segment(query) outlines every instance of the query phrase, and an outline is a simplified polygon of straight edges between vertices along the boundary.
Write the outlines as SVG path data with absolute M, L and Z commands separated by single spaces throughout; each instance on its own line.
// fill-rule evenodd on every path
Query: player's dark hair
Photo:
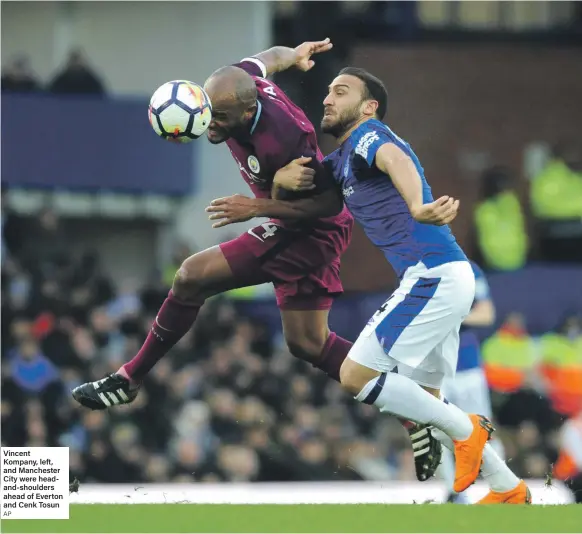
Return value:
M 350 75 L 358 78 L 363 82 L 365 90 L 364 95 L 364 99 L 376 100 L 378 103 L 378 107 L 376 111 L 376 115 L 379 120 L 383 120 L 387 110 L 387 106 L 388 96 L 387 91 L 382 81 L 364 69 L 355 67 L 344 67 L 339 73 L 339 75 Z

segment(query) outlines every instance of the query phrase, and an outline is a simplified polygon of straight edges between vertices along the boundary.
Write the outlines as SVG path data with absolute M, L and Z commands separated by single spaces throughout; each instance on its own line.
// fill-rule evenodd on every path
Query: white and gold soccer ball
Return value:
M 187 143 L 200 137 L 208 129 L 212 116 L 212 107 L 209 97 L 201 86 L 193 82 L 182 80 L 176 80 L 165 83 L 156 90 L 151 98 L 148 112 L 150 124 L 154 130 L 160 137 L 174 142 Z

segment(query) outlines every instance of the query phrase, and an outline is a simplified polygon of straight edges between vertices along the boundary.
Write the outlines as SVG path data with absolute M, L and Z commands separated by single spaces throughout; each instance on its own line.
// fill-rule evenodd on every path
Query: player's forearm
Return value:
M 484 327 L 488 327 L 493 325 L 495 321 L 495 309 L 492 302 L 488 300 L 477 303 L 463 322 L 464 326 Z
M 289 69 L 295 65 L 297 61 L 297 54 L 295 49 L 282 46 L 276 46 L 253 56 L 258 59 L 265 65 L 267 72 L 267 76 L 277 72 L 280 72 Z
M 339 195 L 325 193 L 309 198 L 287 201 L 272 199 L 255 199 L 255 217 L 265 217 L 286 220 L 306 220 L 332 216 L 338 214 L 344 205 Z

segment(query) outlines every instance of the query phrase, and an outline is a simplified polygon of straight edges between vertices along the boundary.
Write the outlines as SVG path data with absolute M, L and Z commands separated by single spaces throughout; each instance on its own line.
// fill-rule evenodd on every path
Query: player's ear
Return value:
M 254 116 L 255 113 L 257 109 L 257 103 L 255 100 L 255 102 L 248 106 L 244 113 L 244 116 L 247 120 Z
M 364 104 L 364 106 L 363 113 L 367 116 L 373 116 L 375 115 L 378 108 L 378 102 L 375 100 L 366 100 Z

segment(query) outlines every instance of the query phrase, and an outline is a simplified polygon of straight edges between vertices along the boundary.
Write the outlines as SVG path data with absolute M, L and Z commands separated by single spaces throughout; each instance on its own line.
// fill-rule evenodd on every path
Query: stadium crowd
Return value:
M 64 95 L 91 95 L 96 96 L 105 94 L 105 87 L 100 75 L 91 67 L 83 51 L 79 49 L 73 49 L 70 53 L 64 66 L 45 84 L 38 78 L 30 65 L 29 59 L 24 55 L 13 59 L 4 66 L 1 79 L 1 91 L 8 93 L 32 93 L 45 92 Z
M 353 401 L 316 369 L 289 356 L 278 333 L 238 312 L 236 302 L 223 297 L 209 301 L 195 327 L 151 373 L 135 403 L 105 413 L 82 410 L 71 401 L 70 392 L 74 386 L 116 370 L 138 350 L 167 291 L 163 273 L 153 273 L 150 282 L 137 291 L 117 286 L 106 274 L 96 253 L 86 252 L 73 257 L 57 217 L 47 209 L 36 219 L 22 219 L 3 209 L 2 226 L 2 444 L 10 446 L 69 446 L 71 475 L 84 482 L 245 481 L 271 481 L 357 479 L 414 479 L 413 460 L 407 434 L 395 419 L 378 415 L 374 408 Z M 509 464 L 521 476 L 544 477 L 557 455 L 557 432 L 561 419 L 547 400 L 526 384 L 520 391 L 494 397 Z

